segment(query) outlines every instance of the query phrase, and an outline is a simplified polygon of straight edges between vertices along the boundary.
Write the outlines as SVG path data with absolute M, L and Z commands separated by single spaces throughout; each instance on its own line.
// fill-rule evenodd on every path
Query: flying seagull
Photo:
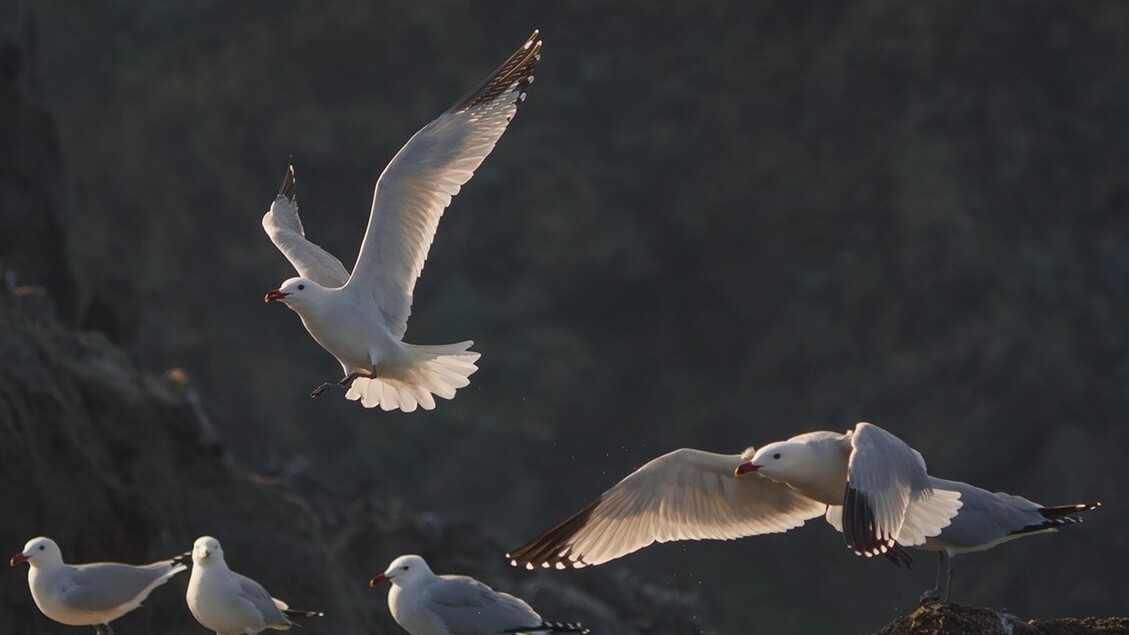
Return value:
M 223 551 L 217 539 L 204 535 L 195 541 L 192 553 L 193 566 L 186 594 L 186 601 L 191 612 L 200 624 L 219 635 L 254 635 L 266 629 L 287 630 L 297 625 L 291 618 L 306 617 L 323 617 L 322 612 L 290 609 L 286 603 L 272 597 L 258 582 L 230 570 L 225 561 Z
M 377 180 L 368 226 L 351 276 L 336 257 L 305 238 L 296 203 L 294 167 L 290 165 L 279 193 L 261 223 L 271 239 L 300 274 L 265 295 L 265 301 L 280 301 L 298 313 L 309 334 L 339 361 L 346 376 L 338 382 L 321 384 L 310 396 L 315 397 L 331 387 L 347 388 L 346 399 L 359 400 L 363 406 L 408 412 L 435 407 L 434 396 L 452 399 L 457 389 L 468 385 L 480 354 L 469 350 L 473 342 L 423 346 L 403 343 L 415 284 L 420 274 L 443 211 L 492 150 L 525 98 L 542 46 L 535 30 L 525 43 L 479 85 L 419 132 L 398 152 Z
M 755 535 L 785 532 L 828 512 L 829 508 L 842 507 L 848 520 L 847 545 L 861 555 L 883 555 L 898 565 L 911 562 L 901 547 L 920 544 L 943 529 L 960 507 L 959 493 L 931 489 L 922 456 L 891 433 L 869 423 L 860 423 L 846 434 L 827 431 L 811 432 L 735 455 L 725 455 L 683 448 L 652 460 L 625 478 L 581 511 L 507 554 L 512 566 L 570 568 L 601 564 L 658 542 L 710 539 L 728 540 Z
M 395 621 L 411 635 L 483 635 L 565 633 L 589 633 L 587 629 L 578 624 L 545 621 L 524 601 L 509 594 L 497 592 L 488 586 L 470 577 L 434 574 L 424 559 L 417 555 L 404 555 L 395 559 L 384 572 L 371 579 L 370 586 L 374 588 L 385 581 L 392 584 L 388 597 L 389 609 Z
M 110 622 L 139 607 L 153 590 L 188 568 L 176 558 L 139 566 L 108 562 L 74 565 L 64 564 L 59 546 L 48 537 L 37 537 L 27 542 L 22 552 L 12 557 L 9 564 L 13 567 L 24 562 L 30 564 L 28 582 L 34 602 L 43 614 L 54 621 L 73 626 L 94 626 L 97 635 L 114 635 Z

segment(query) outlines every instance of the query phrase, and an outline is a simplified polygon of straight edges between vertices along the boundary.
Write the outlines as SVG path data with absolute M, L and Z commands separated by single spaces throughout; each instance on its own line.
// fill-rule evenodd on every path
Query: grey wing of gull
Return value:
M 349 273 L 338 259 L 319 246 L 306 239 L 299 215 L 295 191 L 295 178 L 293 166 L 289 166 L 280 191 L 270 208 L 263 217 L 262 224 L 265 231 L 275 245 L 295 268 L 299 275 L 328 288 L 336 288 L 344 286 L 348 280 Z
M 565 568 L 600 564 L 636 551 L 653 543 L 682 540 L 725 539 L 788 531 L 825 512 L 825 505 L 801 495 L 787 486 L 755 474 L 736 478 L 733 471 L 751 455 L 725 455 L 684 448 L 654 459 L 625 478 L 584 509 L 508 554 L 513 565 Z
M 869 556 L 884 552 L 893 546 L 899 535 L 911 504 L 926 501 L 933 493 L 924 462 L 919 454 L 897 437 L 876 426 L 864 422 L 858 424 L 850 436 L 851 452 L 848 467 L 848 480 L 843 503 L 842 517 L 843 533 L 848 545 L 858 553 Z M 936 520 L 948 513 L 943 510 L 922 521 L 926 535 L 935 535 L 941 528 L 932 526 L 940 523 L 947 524 L 948 518 Z
M 95 563 L 73 566 L 68 574 L 65 595 L 65 603 L 74 609 L 86 611 L 103 611 L 126 604 L 135 600 L 143 593 L 162 583 L 173 575 L 186 569 L 183 565 L 176 565 L 167 561 L 140 566 L 134 566 L 117 563 Z
M 535 30 L 524 44 L 478 86 L 448 110 L 416 133 L 394 157 L 377 180 L 368 226 L 349 285 L 359 287 L 373 296 L 394 336 L 402 337 L 406 329 L 414 286 L 421 272 L 441 217 L 445 209 L 493 149 L 522 103 L 540 55 L 541 42 Z
M 443 575 L 436 578 L 428 587 L 428 606 L 444 623 L 452 635 L 477 635 L 483 633 L 495 633 L 512 632 L 521 628 L 533 628 L 541 624 L 541 617 L 524 601 L 509 594 L 498 592 L 471 577 Z
M 1048 519 L 1040 512 L 1042 506 L 1023 497 L 999 492 L 994 493 L 966 483 L 933 478 L 932 483 L 935 491 L 955 491 L 960 493 L 963 505 L 948 527 L 944 528 L 940 535 L 926 542 L 923 548 L 928 549 L 951 548 L 961 550 L 974 550 L 978 548 L 987 548 L 1003 540 L 1009 535 L 1034 527 L 1040 527 L 1048 523 Z M 1052 530 L 1053 524 L 1044 530 Z
M 240 597 L 250 603 L 262 615 L 265 625 L 291 625 L 292 623 L 282 612 L 275 600 L 259 583 L 247 577 L 231 571 L 232 576 L 236 579 Z

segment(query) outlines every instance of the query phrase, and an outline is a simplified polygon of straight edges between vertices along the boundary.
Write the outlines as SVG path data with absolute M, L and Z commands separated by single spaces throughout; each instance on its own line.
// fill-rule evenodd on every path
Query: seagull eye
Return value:
M 299 284 L 297 288 L 299 289 L 297 290 L 304 290 L 305 286 L 304 284 Z
M 41 550 L 41 551 L 45 549 L 45 545 L 39 545 L 39 550 Z
M 406 565 L 402 567 L 402 570 L 406 571 L 409 570 L 409 566 Z
M 773 455 L 773 459 L 780 459 L 781 455 L 780 453 L 776 453 Z

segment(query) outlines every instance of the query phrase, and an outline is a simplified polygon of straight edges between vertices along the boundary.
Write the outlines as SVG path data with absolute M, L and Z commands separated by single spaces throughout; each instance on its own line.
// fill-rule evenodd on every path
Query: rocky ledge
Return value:
M 955 604 L 928 604 L 920 607 L 909 615 L 896 619 L 876 635 L 1103 635 L 1129 635 L 1129 618 L 1119 617 L 1097 618 L 1063 618 L 1044 621 L 1022 619 L 1004 611 L 977 607 L 967 607 Z

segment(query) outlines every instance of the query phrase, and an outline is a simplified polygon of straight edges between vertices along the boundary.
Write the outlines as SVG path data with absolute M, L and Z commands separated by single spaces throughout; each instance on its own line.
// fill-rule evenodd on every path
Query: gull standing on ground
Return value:
M 316 397 L 329 387 L 347 388 L 346 397 L 370 408 L 378 405 L 385 410 L 414 411 L 418 406 L 430 410 L 436 406 L 432 394 L 451 400 L 457 389 L 468 385 L 480 354 L 469 350 L 472 341 L 430 347 L 403 343 L 415 284 L 420 274 L 443 211 L 492 150 L 523 101 L 540 55 L 541 42 L 536 32 L 491 75 L 439 117 L 417 132 L 391 161 L 377 181 L 368 226 L 351 276 L 338 259 L 305 238 L 297 208 L 293 166 L 288 171 L 280 192 L 262 222 L 264 230 L 300 274 L 265 295 L 265 301 L 279 300 L 298 313 L 309 334 L 338 360 L 346 375 L 340 382 L 323 384 L 310 395 Z
M 919 550 L 939 552 L 939 563 L 935 587 L 922 595 L 921 601 L 934 600 L 948 602 L 952 573 L 952 557 L 957 554 L 987 550 L 1005 542 L 1040 533 L 1055 532 L 1062 526 L 1082 522 L 1077 514 L 1100 507 L 1100 502 L 1046 507 L 1022 497 L 1001 492 L 994 493 L 966 483 L 930 477 L 931 486 L 937 492 L 957 492 L 963 505 L 950 523 L 937 535 L 928 537 L 923 543 L 913 546 Z M 828 513 L 827 520 L 841 532 L 841 523 L 837 513 Z M 945 572 L 945 582 L 942 588 L 942 572 Z
M 392 586 L 388 596 L 389 609 L 395 621 L 411 635 L 483 635 L 557 633 L 589 633 L 587 629 L 578 624 L 544 621 L 526 602 L 509 594 L 496 592 L 488 586 L 468 576 L 435 575 L 423 558 L 417 555 L 404 555 L 395 559 L 384 572 L 371 579 L 370 586 L 374 588 L 384 582 L 390 582 Z
M 253 635 L 266 629 L 287 630 L 298 625 L 289 618 L 299 617 L 322 617 L 322 612 L 290 609 L 286 603 L 272 597 L 259 583 L 229 569 L 219 542 L 210 536 L 202 536 L 195 541 L 192 553 L 193 566 L 186 595 L 187 604 L 191 612 L 200 624 L 219 635 Z
M 723 455 L 691 449 L 680 449 L 648 462 L 573 516 L 507 554 L 513 566 L 571 568 L 602 564 L 657 542 L 709 539 L 729 539 L 789 531 L 837 506 L 843 506 L 852 522 L 846 536 L 848 546 L 861 555 L 883 554 L 897 565 L 910 560 L 897 543 L 915 545 L 940 532 L 960 507 L 959 494 L 932 490 L 921 455 L 895 436 L 872 424 L 861 423 L 844 434 L 826 431 L 808 433 L 737 455 Z
M 108 562 L 74 565 L 64 564 L 59 546 L 51 538 L 37 537 L 27 542 L 22 552 L 12 557 L 9 564 L 13 567 L 23 562 L 30 564 L 28 582 L 34 602 L 43 614 L 54 621 L 73 626 L 94 626 L 98 635 L 114 635 L 110 622 L 139 607 L 153 590 L 187 568 L 182 562 L 172 559 L 139 566 Z

